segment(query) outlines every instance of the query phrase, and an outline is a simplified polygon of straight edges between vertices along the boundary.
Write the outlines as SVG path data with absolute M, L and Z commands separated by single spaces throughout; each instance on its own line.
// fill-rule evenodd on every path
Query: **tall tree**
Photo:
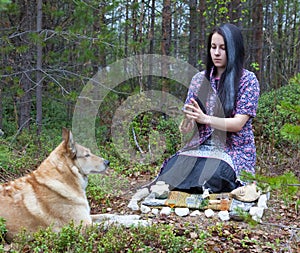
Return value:
M 22 73 L 19 80 L 20 90 L 21 91 L 20 95 L 15 96 L 15 101 L 19 112 L 18 119 L 18 124 L 19 130 L 30 127 L 31 116 L 32 96 L 32 87 L 33 85 L 32 80 L 34 80 L 34 74 L 32 70 L 33 69 L 34 57 L 33 52 L 35 52 L 33 44 L 31 40 L 30 35 L 31 31 L 36 30 L 36 24 L 35 20 L 36 16 L 36 3 L 32 1 L 27 2 L 29 3 L 23 2 L 20 3 L 20 11 L 18 15 L 18 19 L 16 19 L 13 25 L 19 26 L 18 34 L 13 41 L 16 47 L 27 47 L 23 54 L 15 54 L 16 60 L 17 58 L 20 64 L 16 66 L 21 73 Z
M 204 63 L 206 54 L 206 36 L 207 38 L 206 29 L 206 0 L 199 0 L 199 7 L 198 5 L 199 11 L 199 33 L 199 51 L 198 56 L 199 54 L 199 60 L 202 62 L 200 63 Z M 203 67 L 202 65 L 201 67 Z
M 106 14 L 106 4 L 108 4 L 104 1 L 102 1 L 97 5 L 99 6 L 95 6 L 93 15 L 94 21 L 93 25 L 94 31 L 94 33 L 99 34 L 102 36 L 107 36 L 108 32 L 107 30 L 105 12 Z M 95 52 L 99 53 L 97 58 L 99 59 L 98 67 L 103 68 L 107 66 L 107 54 L 106 45 L 103 43 L 99 43 L 98 50 Z
M 196 67 L 197 62 L 197 58 L 198 40 L 199 37 L 196 35 L 200 34 L 197 32 L 197 26 L 198 22 L 197 21 L 198 17 L 197 12 L 197 0 L 189 0 L 189 9 L 190 13 L 189 18 L 189 54 L 188 61 L 192 66 Z
M 149 31 L 148 35 L 149 41 L 149 54 L 154 54 L 154 45 L 155 37 L 154 39 L 155 33 L 155 9 L 156 5 L 155 4 L 155 0 L 151 0 L 151 13 Z M 147 81 L 147 90 L 151 90 L 152 89 L 152 85 L 153 79 L 152 75 L 149 75 Z M 150 73 L 152 70 L 152 64 L 150 61 Z
M 41 73 L 42 67 L 43 55 L 42 51 L 43 49 L 40 34 L 41 36 L 42 26 L 42 0 L 38 0 L 37 3 L 37 33 L 39 36 L 37 43 L 37 62 L 36 67 L 37 65 L 36 80 L 36 117 L 37 131 L 37 135 L 41 135 L 40 134 L 42 130 L 42 87 L 43 89 L 42 82 L 42 71 Z
M 262 76 L 263 58 L 262 59 L 263 51 L 263 7 L 262 2 L 261 0 L 257 0 L 255 6 L 253 14 L 253 37 L 254 52 L 254 62 L 258 64 L 258 66 L 255 70 L 257 76 L 260 81 L 262 80 Z
M 230 22 L 234 23 L 238 25 L 240 25 L 242 20 L 241 19 L 242 15 L 241 14 L 242 7 L 241 2 L 241 0 L 231 0 L 233 1 L 229 1 L 229 10 Z
M 171 0 L 163 0 L 162 21 L 162 34 L 161 51 L 163 56 L 168 56 L 170 55 L 171 41 L 171 34 L 172 36 L 171 29 L 172 14 L 171 5 Z M 167 58 L 164 59 L 162 63 L 162 73 L 164 77 L 168 72 L 169 70 L 169 64 L 167 60 Z M 168 81 L 165 77 L 162 80 L 162 91 L 166 93 L 168 93 L 169 92 Z M 163 102 L 167 101 L 165 97 L 162 97 Z
M 162 36 L 161 49 L 162 55 L 170 55 L 171 41 L 172 32 L 171 27 L 172 15 L 171 4 L 171 0 L 163 0 L 162 20 Z

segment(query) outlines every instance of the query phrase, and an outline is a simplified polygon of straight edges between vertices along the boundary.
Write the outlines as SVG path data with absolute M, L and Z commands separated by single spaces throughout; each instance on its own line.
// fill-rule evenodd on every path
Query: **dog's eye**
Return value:
M 90 154 L 86 154 L 85 157 L 90 157 Z

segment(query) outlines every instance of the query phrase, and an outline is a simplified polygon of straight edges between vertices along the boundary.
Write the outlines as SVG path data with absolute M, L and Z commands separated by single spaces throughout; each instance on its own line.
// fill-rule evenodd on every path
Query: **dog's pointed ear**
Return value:
M 70 153 L 70 154 L 73 159 L 76 155 L 75 141 L 74 143 L 74 141 L 72 132 L 66 128 L 63 128 L 62 132 L 62 136 L 65 143 L 66 150 Z

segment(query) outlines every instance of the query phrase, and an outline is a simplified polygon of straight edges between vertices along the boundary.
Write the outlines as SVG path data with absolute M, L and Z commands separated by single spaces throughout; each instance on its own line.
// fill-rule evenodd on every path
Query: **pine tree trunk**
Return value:
M 189 8 L 190 12 L 189 25 L 189 58 L 188 63 L 195 67 L 196 67 L 197 63 L 197 50 L 198 46 L 197 27 L 197 23 L 198 25 L 197 18 L 197 0 L 189 0 Z
M 199 34 L 199 46 L 198 50 L 199 52 L 198 54 L 202 64 L 203 63 L 207 60 L 205 58 L 206 56 L 206 39 L 207 35 L 205 31 L 206 31 L 206 20 L 205 16 L 206 6 L 206 0 L 200 0 L 199 3 Z M 204 63 L 202 67 L 201 65 L 200 68 L 204 67 Z
M 258 79 L 260 81 L 262 80 L 262 76 L 263 60 L 262 56 L 263 52 L 262 53 L 263 45 L 263 9 L 262 2 L 261 0 L 257 0 L 256 3 L 254 11 L 253 16 L 254 38 L 254 42 L 253 44 L 255 45 L 254 52 L 254 61 L 258 63 L 259 67 L 255 72 Z
M 171 22 L 172 18 L 171 5 L 171 0 L 164 0 L 163 3 L 162 24 L 162 38 L 161 47 L 162 55 L 164 56 L 168 56 L 170 55 L 171 35 Z M 164 61 L 163 59 L 162 68 L 162 76 L 166 76 L 169 70 L 169 64 L 167 60 L 167 58 L 166 57 Z M 162 90 L 164 94 L 169 92 L 168 82 L 167 78 L 163 78 L 162 81 Z M 167 103 L 166 99 L 163 95 L 162 98 L 162 102 L 161 104 Z
M 36 115 L 37 133 L 38 137 L 41 133 L 42 129 L 42 91 L 43 87 L 42 82 L 42 74 L 40 70 L 42 69 L 42 59 L 43 55 L 42 50 L 43 50 L 41 42 L 41 37 L 37 45 L 37 66 L 36 81 L 37 85 L 36 90 Z M 37 32 L 39 35 L 42 29 L 42 0 L 38 0 L 37 3 Z
M 149 54 L 154 54 L 154 38 L 155 32 L 154 34 L 155 22 L 155 0 L 151 0 L 151 15 L 150 19 L 149 36 Z M 149 75 L 147 81 L 147 90 L 151 90 L 152 88 L 153 76 L 151 75 Z M 148 63 L 150 64 L 149 69 L 150 67 L 150 74 L 152 71 L 152 62 Z
M 25 32 L 25 33 L 15 38 L 14 42 L 18 46 L 22 45 L 25 43 L 28 48 L 23 54 L 16 54 L 17 59 L 19 62 L 19 66 L 16 66 L 18 69 L 20 65 L 23 71 L 23 72 L 20 78 L 20 88 L 22 91 L 21 95 L 16 96 L 18 115 L 18 125 L 19 131 L 25 128 L 29 129 L 31 121 L 32 91 L 32 81 L 34 77 L 31 71 L 25 71 L 30 69 L 34 61 L 33 52 L 35 51 L 32 43 L 30 43 L 29 31 L 35 30 L 36 26 L 35 22 L 36 18 L 36 6 L 35 2 L 29 2 L 20 4 L 20 14 L 19 19 L 24 21 L 20 25 L 20 30 Z

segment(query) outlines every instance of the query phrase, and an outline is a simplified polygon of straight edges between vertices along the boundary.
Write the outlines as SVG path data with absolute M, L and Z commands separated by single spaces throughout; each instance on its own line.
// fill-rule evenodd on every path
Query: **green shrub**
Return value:
M 299 189 L 300 182 L 293 172 L 287 172 L 281 175 L 275 176 L 272 177 L 258 174 L 253 175 L 253 174 L 245 172 L 242 172 L 241 177 L 242 180 L 246 182 L 251 182 L 255 181 L 256 182 L 258 187 L 263 193 L 278 190 L 280 190 L 280 196 L 283 200 L 288 201 L 292 199 L 297 193 Z
M 51 227 L 37 232 L 31 235 L 30 235 L 25 231 L 20 232 L 14 241 L 14 249 L 18 252 L 22 252 L 26 249 L 26 252 L 51 252 L 55 253 L 64 252 L 75 252 L 79 253 L 92 252 L 94 241 L 97 236 L 97 232 L 95 228 L 91 227 L 85 230 L 84 234 L 82 225 L 76 226 L 71 222 L 70 224 L 62 228 L 61 232 L 57 233 L 52 231 Z
M 0 217 L 0 243 L 3 243 L 4 242 L 4 238 L 7 231 L 5 222 L 6 222 L 4 218 Z M 1 251 L 1 246 L 0 249 Z
M 161 113 L 153 111 L 149 111 L 143 113 L 139 115 L 132 121 L 131 126 L 131 131 L 130 135 L 131 139 L 131 145 L 136 148 L 137 151 L 139 151 L 137 147 L 138 146 L 145 152 L 151 152 L 155 154 L 161 154 L 162 158 L 168 157 L 176 152 L 180 148 L 181 142 L 181 135 L 178 128 L 178 122 L 176 122 L 170 117 Z M 134 129 L 135 136 L 133 136 L 133 131 Z M 156 162 L 161 163 L 161 159 L 160 161 L 154 161 Z
M 123 193 L 122 191 L 128 187 L 129 182 L 125 177 L 125 176 L 118 174 L 114 172 L 109 175 L 89 175 L 89 182 L 87 188 L 87 195 L 99 204 L 101 204 L 101 201 L 105 200 L 106 201 L 106 205 L 109 205 L 108 200 L 109 202 L 109 197 L 116 197 Z
M 50 153 L 62 140 L 61 133 L 61 128 L 60 131 L 53 129 L 46 131 L 38 138 L 34 130 L 31 131 L 25 130 L 12 136 L 9 136 L 0 142 L 0 169 L 9 174 L 15 174 L 15 176 L 19 176 L 32 170 L 38 167 L 38 166 Z
M 290 80 L 289 84 L 278 89 L 262 94 L 259 101 L 257 116 L 254 123 L 256 136 L 273 142 L 276 147 L 291 145 L 295 148 L 299 148 L 299 143 L 300 139 L 299 135 L 300 111 L 300 73 Z
M 30 236 L 25 231 L 21 232 L 12 245 L 12 252 L 50 252 L 54 253 L 67 252 L 85 253 L 94 252 L 104 253 L 125 252 L 169 252 L 178 253 L 182 252 L 184 248 L 189 248 L 191 252 L 204 252 L 204 242 L 209 234 L 195 227 L 195 233 L 199 234 L 198 239 L 190 240 L 189 236 L 189 232 L 179 235 L 174 227 L 170 225 L 155 225 L 147 227 L 142 226 L 126 228 L 122 226 L 111 226 L 107 228 L 102 224 L 83 229 L 82 225 L 76 227 L 72 222 L 69 225 L 64 227 L 60 233 L 54 233 L 50 228 L 37 232 Z
M 6 143 L 5 142 L 1 142 L 0 145 L 0 167 L 2 167 L 6 165 L 9 161 L 9 156 L 10 158 L 11 153 Z

